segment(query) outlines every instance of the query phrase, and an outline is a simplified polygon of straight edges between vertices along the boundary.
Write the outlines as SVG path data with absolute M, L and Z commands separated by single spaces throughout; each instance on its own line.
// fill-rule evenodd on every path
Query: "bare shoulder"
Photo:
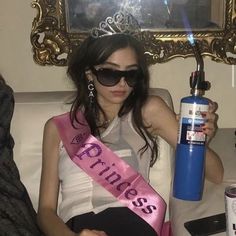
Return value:
M 166 110 L 171 110 L 164 100 L 161 97 L 152 95 L 148 97 L 147 101 L 144 106 L 143 109 L 143 113 L 144 117 L 147 116 L 149 117 L 150 115 L 154 114 L 156 115 Z
M 44 126 L 44 135 L 43 139 L 52 143 L 53 141 L 53 143 L 57 143 L 57 145 L 60 141 L 60 136 L 57 128 L 53 120 L 53 118 L 49 118 L 51 119 L 47 120 Z
M 150 127 L 150 132 L 156 135 L 159 135 L 164 138 L 170 143 L 174 146 L 174 139 L 171 137 L 174 137 L 177 132 L 177 125 L 176 116 L 174 112 L 166 103 L 161 97 L 157 96 L 150 96 L 144 106 L 142 112 L 144 121 L 146 125 Z
M 44 127 L 45 132 L 49 132 L 52 133 L 50 132 L 56 133 L 57 132 L 57 128 L 53 120 L 53 118 L 51 118 L 47 120 L 44 126 Z

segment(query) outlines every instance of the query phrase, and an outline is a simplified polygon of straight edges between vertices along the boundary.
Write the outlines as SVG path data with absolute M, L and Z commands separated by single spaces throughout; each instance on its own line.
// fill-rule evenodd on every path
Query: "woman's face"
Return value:
M 116 84 L 112 86 L 105 86 L 100 83 L 97 78 L 94 71 L 92 75 L 93 79 L 95 88 L 97 92 L 97 98 L 100 105 L 103 106 L 118 105 L 116 106 L 120 107 L 132 91 L 133 89 L 132 87 L 128 85 L 126 81 L 124 76 L 122 77 L 121 75 L 119 82 Z M 97 71 L 98 70 L 102 68 L 109 69 L 111 69 L 115 71 L 133 71 L 135 72 L 138 68 L 137 56 L 135 52 L 132 48 L 128 47 L 127 48 L 123 48 L 116 51 L 102 64 L 94 67 Z

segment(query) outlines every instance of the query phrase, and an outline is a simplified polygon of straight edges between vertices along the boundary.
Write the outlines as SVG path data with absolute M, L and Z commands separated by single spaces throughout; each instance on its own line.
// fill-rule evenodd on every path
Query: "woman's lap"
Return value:
M 83 229 L 91 229 L 102 230 L 106 232 L 110 236 L 128 236 L 132 235 L 139 236 L 157 236 L 157 235 L 150 225 L 130 210 L 130 209 L 123 207 L 117 208 L 109 208 L 97 214 L 92 213 L 92 212 L 77 216 L 73 217 L 72 219 L 67 222 L 67 224 L 73 231 L 78 233 Z

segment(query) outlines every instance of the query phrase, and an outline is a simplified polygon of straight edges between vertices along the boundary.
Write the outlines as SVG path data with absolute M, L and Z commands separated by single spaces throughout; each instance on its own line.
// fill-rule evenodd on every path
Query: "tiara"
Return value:
M 116 34 L 126 34 L 135 36 L 141 32 L 141 28 L 137 20 L 130 13 L 122 11 L 119 11 L 113 15 L 113 17 L 110 16 L 105 19 L 106 20 L 99 23 L 99 27 L 92 28 L 91 32 L 91 36 L 94 38 L 99 38 Z

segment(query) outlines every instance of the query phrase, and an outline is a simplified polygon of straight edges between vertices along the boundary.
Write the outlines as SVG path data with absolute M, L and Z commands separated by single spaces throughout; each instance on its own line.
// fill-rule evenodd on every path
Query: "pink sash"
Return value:
M 91 134 L 90 129 L 82 113 L 78 113 L 77 117 L 81 124 L 76 123 L 76 129 L 71 125 L 69 113 L 67 113 L 53 118 L 54 121 L 58 129 L 64 146 L 72 161 L 82 169 L 97 182 L 113 195 L 121 202 L 130 209 L 151 225 L 158 235 L 170 235 L 166 231 L 166 227 L 163 226 L 166 208 L 166 204 L 161 197 L 145 180 L 139 173 L 129 166 L 126 162 L 121 159 L 101 142 L 93 136 Z

